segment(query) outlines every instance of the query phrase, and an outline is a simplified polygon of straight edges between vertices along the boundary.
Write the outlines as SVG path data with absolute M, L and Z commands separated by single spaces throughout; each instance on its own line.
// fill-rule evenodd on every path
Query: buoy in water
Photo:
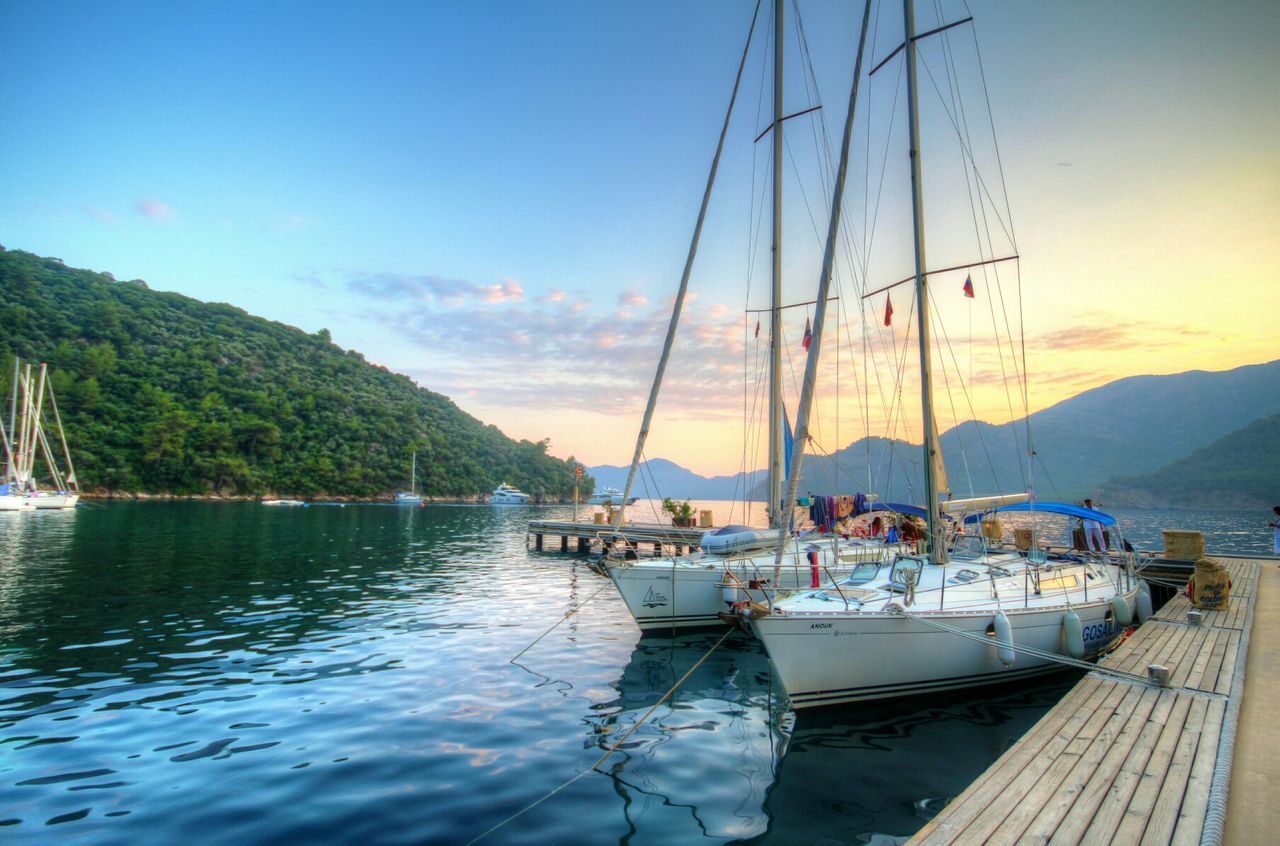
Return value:
M 1080 659 L 1084 657 L 1084 648 L 1082 626 L 1079 616 L 1073 609 L 1068 609 L 1064 614 L 1062 622 L 1063 635 L 1067 653 L 1073 658 Z
M 1008 667 L 1013 665 L 1015 658 L 1011 625 L 1006 615 L 1001 611 L 996 614 L 993 623 L 997 646 L 997 655 L 1002 664 Z
M 1153 615 L 1153 604 L 1149 586 L 1145 581 L 1139 579 L 1139 587 L 1136 599 L 1136 615 L 1139 623 L 1143 623 Z
M 1132 610 L 1127 600 L 1123 594 L 1116 593 L 1113 597 L 1111 601 L 1112 610 L 1114 611 L 1116 622 L 1119 628 L 1123 629 L 1130 625 L 1132 621 Z

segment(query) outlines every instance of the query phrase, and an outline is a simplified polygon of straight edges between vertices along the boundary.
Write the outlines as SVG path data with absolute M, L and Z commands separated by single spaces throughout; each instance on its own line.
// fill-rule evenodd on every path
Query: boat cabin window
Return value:
M 986 553 L 986 547 L 983 538 L 976 536 L 963 536 L 956 539 L 955 543 L 952 549 L 952 556 L 960 558 L 975 558 L 980 557 Z
M 994 577 L 1008 577 L 1013 575 L 1012 571 L 1004 567 L 996 565 L 988 565 L 988 572 Z
M 962 569 L 953 575 L 948 581 L 955 583 L 967 583 L 979 578 L 980 574 L 974 570 L 966 569 Z
M 856 565 L 847 579 L 847 582 L 857 584 L 865 583 L 875 578 L 878 574 L 881 566 L 875 562 L 864 562 Z

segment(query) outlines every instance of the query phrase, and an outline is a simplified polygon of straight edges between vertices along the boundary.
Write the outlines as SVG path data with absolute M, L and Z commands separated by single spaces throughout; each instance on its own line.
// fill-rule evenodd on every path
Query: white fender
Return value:
M 1139 587 L 1136 599 L 1136 613 L 1139 623 L 1143 623 L 1153 615 L 1153 602 L 1148 584 L 1144 580 L 1139 580 Z
M 1015 657 L 1011 624 L 1002 610 L 996 614 L 993 622 L 997 644 L 997 655 L 1002 664 L 1008 667 L 1013 665 Z
M 1130 625 L 1133 618 L 1132 613 L 1132 609 L 1123 594 L 1116 593 L 1111 600 L 1112 609 L 1114 613 L 1117 626 L 1122 629 Z
M 1081 620 L 1074 609 L 1068 609 L 1063 616 L 1062 623 L 1063 636 L 1068 655 L 1073 658 L 1082 659 L 1084 655 L 1084 645 Z

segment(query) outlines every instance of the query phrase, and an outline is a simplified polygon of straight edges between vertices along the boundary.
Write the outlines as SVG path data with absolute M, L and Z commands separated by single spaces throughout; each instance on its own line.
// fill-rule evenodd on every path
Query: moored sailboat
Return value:
M 1031 499 L 1026 493 L 961 504 L 944 500 L 946 486 L 933 407 L 930 302 L 927 284 L 916 72 L 918 39 L 949 29 L 951 24 L 917 35 L 912 0 L 904 0 L 903 54 L 905 62 L 912 200 L 914 275 L 919 356 L 927 533 L 914 553 L 898 555 L 873 571 L 869 568 L 827 588 L 779 597 L 747 614 L 751 628 L 764 645 L 796 709 L 1000 683 L 1056 669 L 1064 659 L 1091 659 L 1118 637 L 1131 620 L 1142 587 L 1129 554 L 1079 557 L 1071 553 L 1048 554 L 1034 542 L 1024 550 L 1006 547 L 985 536 L 961 536 L 943 516 L 948 510 L 961 518 L 1008 507 L 1011 501 Z M 1049 502 L 1019 506 L 1043 513 L 1071 515 L 1071 506 Z
M 783 134 L 783 2 L 775 0 L 773 42 L 773 120 L 768 130 L 772 143 L 772 256 L 769 318 L 768 461 L 765 497 L 769 528 L 729 527 L 705 538 L 702 553 L 645 561 L 625 557 L 608 559 L 605 567 L 642 631 L 722 624 L 725 613 L 761 597 L 763 592 L 815 587 L 858 571 L 859 566 L 879 562 L 895 550 L 880 539 L 840 537 L 837 533 L 795 533 L 792 506 L 783 504 L 783 481 L 798 468 L 789 466 L 790 441 L 784 420 L 782 385 L 782 245 L 781 241 Z M 693 262 L 751 39 L 749 34 L 703 198 L 702 205 L 624 491 L 629 494 L 638 468 L 687 290 Z M 840 212 L 856 102 L 856 82 L 866 40 L 869 5 L 863 23 L 829 222 L 818 302 L 824 304 L 832 270 L 832 257 L 840 221 Z M 816 335 L 805 343 L 811 363 L 817 358 Z M 812 376 L 808 376 L 806 390 L 812 391 Z M 794 482 L 789 503 L 794 503 Z M 801 398 L 802 410 L 809 400 Z

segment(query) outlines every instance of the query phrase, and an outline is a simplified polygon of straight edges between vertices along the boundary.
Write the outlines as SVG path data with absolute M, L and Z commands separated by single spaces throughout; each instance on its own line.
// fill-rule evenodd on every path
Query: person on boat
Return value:
M 884 532 L 883 524 L 881 518 L 878 516 L 871 521 L 871 537 L 876 538 L 880 538 L 883 536 Z
M 1280 505 L 1273 506 L 1273 512 L 1276 516 L 1277 520 L 1268 522 L 1268 526 L 1275 530 L 1273 553 L 1280 556 Z
M 1083 521 L 1088 549 L 1092 552 L 1105 552 L 1107 548 L 1106 540 L 1103 534 L 1101 523 L 1096 520 L 1086 519 Z M 1092 499 L 1086 498 L 1083 504 L 1086 510 L 1095 511 Z

